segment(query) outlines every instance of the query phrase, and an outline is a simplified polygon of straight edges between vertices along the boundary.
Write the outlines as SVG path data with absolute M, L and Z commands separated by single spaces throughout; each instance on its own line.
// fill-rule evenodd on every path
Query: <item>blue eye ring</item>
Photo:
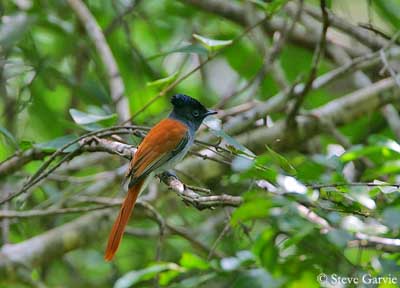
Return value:
M 192 110 L 192 115 L 196 118 L 197 118 L 201 115 L 200 114 L 198 110 L 194 110 L 193 112 Z

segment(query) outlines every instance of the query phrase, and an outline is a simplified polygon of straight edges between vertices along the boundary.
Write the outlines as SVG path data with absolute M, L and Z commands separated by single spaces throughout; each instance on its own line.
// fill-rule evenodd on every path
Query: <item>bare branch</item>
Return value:
M 52 215 L 58 215 L 76 213 L 80 213 L 109 208 L 116 205 L 120 205 L 120 203 L 116 204 L 106 204 L 102 206 L 86 207 L 74 207 L 54 209 L 40 210 L 17 211 L 8 210 L 4 210 L 0 211 L 0 219 L 15 218 L 23 218 L 42 217 Z
M 320 40 L 317 45 L 312 62 L 311 69 L 306 83 L 301 93 L 296 96 L 294 104 L 292 108 L 288 114 L 287 121 L 288 126 L 291 127 L 296 124 L 295 119 L 296 115 L 306 96 L 309 91 L 311 90 L 313 82 L 317 75 L 317 70 L 319 66 L 320 61 L 325 51 L 326 41 L 326 36 L 329 25 L 328 13 L 327 11 L 326 4 L 325 0 L 320 0 L 320 4 L 323 17 L 323 26 Z
M 379 81 L 368 87 L 360 89 L 341 98 L 333 100 L 321 107 L 310 111 L 307 116 L 298 116 L 297 119 L 299 127 L 296 133 L 291 132 L 290 137 L 286 137 L 286 128 L 285 121 L 276 121 L 272 127 L 262 127 L 251 130 L 237 137 L 238 141 L 242 143 L 254 152 L 265 151 L 265 145 L 271 145 L 278 149 L 286 149 L 299 146 L 297 144 L 309 139 L 324 130 L 324 126 L 319 123 L 318 119 L 323 119 L 331 122 L 335 125 L 341 126 L 369 113 L 388 103 L 400 100 L 398 93 L 389 93 L 382 96 L 382 92 L 392 89 L 395 85 L 394 81 L 391 77 Z M 291 141 L 279 141 L 282 139 L 289 139 Z
M 266 76 L 272 69 L 277 68 L 274 65 L 283 48 L 285 43 L 290 36 L 293 32 L 299 19 L 303 9 L 303 0 L 300 1 L 293 19 L 290 25 L 285 25 L 282 32 L 277 31 L 273 38 L 274 39 L 272 47 L 267 52 L 266 50 L 262 67 L 259 71 L 245 86 L 222 98 L 220 102 L 215 107 L 223 107 L 228 100 L 240 94 L 249 88 L 249 87 L 254 86 L 256 91 L 252 93 L 255 94 L 262 82 Z
M 20 267 L 31 267 L 34 265 L 40 265 L 57 258 L 70 251 L 91 243 L 94 238 L 94 234 L 97 237 L 104 234 L 109 230 L 109 226 L 111 222 L 110 215 L 110 211 L 97 211 L 83 216 L 73 221 L 46 232 L 37 236 L 17 244 L 8 244 L 1 247 L 0 254 L 0 272 L 1 278 L 11 274 Z
M 383 38 L 371 33 L 363 28 L 356 26 L 350 23 L 344 19 L 337 16 L 330 11 L 327 11 L 330 23 L 334 27 L 351 36 L 356 39 L 361 43 L 374 50 L 381 49 L 387 45 L 389 41 Z M 323 21 L 323 17 L 324 17 L 320 11 L 310 5 L 305 5 L 305 11 L 310 15 L 318 20 Z
M 248 23 L 244 7 L 236 2 L 223 0 L 179 0 L 182 2 L 195 6 L 204 10 L 205 11 L 221 16 L 238 24 L 244 27 L 248 26 Z M 290 42 L 308 49 L 314 49 L 319 40 L 318 35 L 311 35 L 299 27 L 297 25 L 293 32 L 289 37 Z M 263 28 L 271 37 L 277 31 L 283 31 L 285 26 L 285 20 L 277 16 L 275 16 L 271 19 L 263 23 Z M 363 55 L 365 51 L 357 49 L 353 47 L 345 47 L 347 53 L 353 57 L 357 57 Z M 260 12 L 253 16 L 257 19 L 261 19 L 264 13 Z M 332 41 L 328 40 L 327 46 L 335 45 Z
M 121 121 L 128 120 L 130 115 L 128 99 L 125 96 L 125 87 L 119 72 L 118 67 L 110 48 L 103 34 L 94 17 L 84 3 L 80 0 L 68 0 L 69 4 L 76 14 L 86 29 L 88 35 L 94 44 L 103 63 L 108 77 L 109 85 L 111 96 L 116 106 L 116 110 Z

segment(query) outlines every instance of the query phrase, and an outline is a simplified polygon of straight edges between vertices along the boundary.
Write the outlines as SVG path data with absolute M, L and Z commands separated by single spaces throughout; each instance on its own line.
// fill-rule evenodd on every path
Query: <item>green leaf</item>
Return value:
M 252 195 L 250 199 L 247 199 L 248 195 L 254 194 L 253 192 L 249 192 L 245 194 L 245 201 L 240 207 L 236 209 L 232 215 L 231 221 L 232 225 L 236 225 L 240 222 L 248 220 L 258 219 L 265 218 L 269 215 L 269 209 L 271 206 L 271 202 L 267 198 L 260 196 L 256 194 L 254 199 Z
M 395 174 L 399 172 L 400 172 L 400 160 L 397 160 L 393 161 L 389 161 L 385 162 L 381 167 L 368 169 L 367 170 L 363 176 L 363 180 L 375 179 L 385 175 Z
M 249 0 L 254 3 L 267 12 L 267 14 L 271 16 L 273 15 L 281 9 L 289 0 L 278 0 L 268 1 L 269 3 L 264 2 L 266 1 L 258 0 Z
M 14 46 L 24 35 L 26 31 L 30 28 L 33 21 L 33 18 L 24 13 L 19 13 L 7 16 L 7 21 L 3 22 L 0 28 L 0 47 L 4 47 L 1 49 L 8 49 Z
M 273 1 L 267 5 L 266 10 L 267 14 L 269 15 L 273 15 L 279 11 L 289 0 L 275 0 Z
M 382 20 L 387 20 L 396 30 L 400 28 L 400 0 L 375 0 L 371 2 L 376 6 L 378 12 L 382 17 L 383 15 Z
M 47 152 L 53 152 L 60 148 L 66 144 L 76 139 L 78 137 L 74 135 L 69 134 L 71 135 L 66 135 L 52 140 L 44 143 L 33 144 L 33 146 Z M 78 144 L 76 143 L 63 150 L 66 152 L 71 152 L 77 148 L 78 148 Z
M 240 251 L 236 253 L 236 257 L 230 257 L 222 258 L 220 262 L 220 264 L 221 268 L 225 271 L 232 271 L 237 270 L 244 266 L 251 264 L 253 264 L 255 260 L 254 254 L 247 250 L 243 250 L 245 251 Z
M 209 263 L 204 260 L 196 255 L 189 253 L 185 252 L 185 254 L 184 252 L 180 261 L 180 265 L 185 268 L 189 269 L 193 269 L 206 270 L 210 267 Z
M 348 193 L 348 196 L 365 207 L 371 210 L 375 209 L 376 208 L 376 204 L 374 200 L 372 199 L 371 198 L 367 190 L 363 187 L 351 187 L 350 193 Z
M 367 146 L 361 145 L 354 146 L 340 157 L 341 161 L 346 162 L 352 161 L 364 156 L 369 156 L 375 154 L 381 157 L 389 158 L 400 155 L 400 146 L 397 142 L 392 139 L 382 136 L 374 135 L 369 137 L 368 141 L 370 145 Z
M 231 40 L 220 40 L 212 39 L 201 36 L 197 34 L 193 34 L 193 37 L 201 43 L 205 48 L 211 52 L 213 52 L 221 49 L 232 44 L 234 42 Z
M 248 0 L 251 2 L 255 4 L 264 10 L 267 10 L 267 6 L 269 5 L 262 0 Z
M 159 278 L 159 284 L 163 286 L 170 284 L 170 282 L 180 275 L 181 273 L 180 271 L 172 270 L 167 270 L 169 271 L 162 272 L 160 273 Z
M 16 140 L 14 136 L 4 127 L 0 126 L 0 134 L 3 134 L 6 139 L 8 139 L 8 141 L 15 147 L 13 148 L 18 148 L 18 145 Z
M 204 121 L 203 123 L 210 129 L 211 133 L 218 137 L 223 139 L 226 143 L 225 142 L 225 147 L 233 152 L 233 153 L 238 154 L 243 154 L 251 157 L 251 158 L 255 157 L 255 154 L 247 148 L 241 144 L 235 139 L 227 134 L 222 130 L 220 128 L 219 119 L 215 117 L 207 117 Z
M 363 253 L 360 253 L 359 248 L 357 247 L 355 248 L 346 248 L 343 253 L 346 258 L 354 265 L 361 265 L 363 266 L 370 265 L 371 261 L 373 258 L 377 258 L 380 254 L 381 252 L 377 250 L 371 249 L 363 249 Z
M 282 189 L 283 187 L 284 192 L 303 194 L 307 193 L 307 187 L 296 179 L 296 178 L 290 176 L 282 175 L 278 175 L 277 178 L 277 182 Z
M 373 184 L 381 185 L 382 186 L 373 187 L 375 188 L 379 191 L 383 193 L 387 194 L 399 191 L 399 189 L 397 185 L 393 185 L 393 186 L 386 184 L 390 184 L 388 182 L 384 182 L 379 180 L 375 180 L 374 179 Z M 378 195 L 376 194 L 372 194 L 371 192 L 372 188 L 369 193 L 371 197 L 374 196 Z
M 352 235 L 348 232 L 344 230 L 340 229 L 336 229 L 328 232 L 327 237 L 328 240 L 334 245 L 340 249 L 345 249 L 343 248 L 347 247 L 349 241 L 352 240 Z
M 254 288 L 276 288 L 283 287 L 283 279 L 276 279 L 269 273 L 265 270 L 260 268 L 256 268 L 248 270 L 238 273 L 235 281 L 231 287 L 234 288 L 245 288 L 249 287 Z
M 237 155 L 232 161 L 232 165 L 231 163 L 232 170 L 236 172 L 240 172 L 245 171 L 249 169 L 253 166 L 254 162 L 254 160 L 249 158 L 242 155 Z
M 115 124 L 117 120 L 117 115 L 115 114 L 106 115 L 92 114 L 80 111 L 76 109 L 71 108 L 69 111 L 71 116 L 75 122 L 76 123 L 86 130 L 91 131 L 97 130 L 105 127 L 109 127 Z
M 389 227 L 394 230 L 398 230 L 400 227 L 400 220 L 399 222 L 400 216 L 400 207 L 388 207 L 390 208 L 386 208 L 383 213 L 383 224 L 387 225 Z
M 174 53 L 192 53 L 204 56 L 208 56 L 208 51 L 204 46 L 197 44 L 192 44 L 188 45 L 170 50 L 166 52 L 160 53 L 147 58 L 148 61 Z
M 292 175 L 295 175 L 297 172 L 295 168 L 291 165 L 287 159 L 278 153 L 276 152 L 266 145 L 266 147 L 271 156 L 273 161 L 286 172 Z
M 196 44 L 189 44 L 191 45 L 184 46 L 180 48 L 178 48 L 172 51 L 172 52 L 177 53 L 175 52 L 186 53 L 193 53 L 205 56 L 209 55 L 207 49 L 204 48 L 204 46 Z
M 34 146 L 34 142 L 29 140 L 21 140 L 19 143 L 19 148 L 23 151 L 27 150 L 33 147 Z
M 277 268 L 278 252 L 277 248 L 274 243 L 275 237 L 275 232 L 271 229 L 265 229 L 258 237 L 253 247 L 253 252 L 258 258 L 262 266 L 266 268 L 269 271 L 273 271 Z
M 136 284 L 142 281 L 149 280 L 155 277 L 158 273 L 169 270 L 176 271 L 180 271 L 181 267 L 174 263 L 160 263 L 146 268 L 141 270 L 133 271 L 127 273 L 117 280 L 113 288 L 126 288 L 131 287 Z
M 172 288 L 187 288 L 200 287 L 204 287 L 201 285 L 217 276 L 218 275 L 214 272 L 206 274 L 199 276 L 194 276 L 183 280 L 179 283 L 178 283 L 168 287 Z
M 175 81 L 177 78 L 179 73 L 177 70 L 176 72 L 172 74 L 167 77 L 163 78 L 150 82 L 149 81 L 146 85 L 149 87 L 159 87 L 163 88 L 167 86 L 171 83 Z

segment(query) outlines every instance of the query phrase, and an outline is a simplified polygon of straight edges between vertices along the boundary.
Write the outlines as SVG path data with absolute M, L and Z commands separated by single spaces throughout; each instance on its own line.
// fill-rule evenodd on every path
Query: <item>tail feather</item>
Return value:
M 134 206 L 143 184 L 144 180 L 141 180 L 129 189 L 126 197 L 123 203 L 118 216 L 113 225 L 111 232 L 109 236 L 107 247 L 105 253 L 104 259 L 107 261 L 111 261 L 113 258 L 118 248 L 122 238 L 126 226 L 132 213 Z

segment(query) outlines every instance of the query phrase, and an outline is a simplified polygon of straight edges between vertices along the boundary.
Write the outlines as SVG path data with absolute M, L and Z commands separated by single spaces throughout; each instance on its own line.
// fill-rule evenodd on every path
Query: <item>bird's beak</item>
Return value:
M 217 114 L 218 112 L 213 110 L 209 110 L 205 113 L 205 117 L 211 115 Z

